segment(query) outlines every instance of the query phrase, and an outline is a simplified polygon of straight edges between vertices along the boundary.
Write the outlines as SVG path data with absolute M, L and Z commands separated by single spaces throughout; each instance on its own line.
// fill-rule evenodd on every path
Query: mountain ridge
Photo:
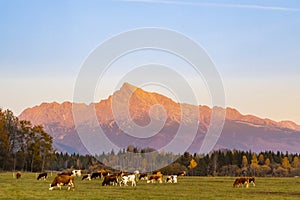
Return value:
M 193 105 L 175 102 L 170 98 L 154 92 L 148 92 L 128 83 L 124 83 L 122 87 L 107 98 L 98 102 L 89 104 L 65 102 L 61 103 L 54 102 L 50 103 L 41 103 L 40 105 L 25 109 L 18 117 L 22 120 L 29 120 L 34 124 L 42 124 L 47 132 L 54 138 L 54 145 L 60 151 L 67 151 L 66 146 L 73 144 L 65 139 L 71 140 L 76 137 L 76 133 L 72 108 L 76 107 L 82 116 L 82 123 L 88 124 L 88 128 L 92 130 L 96 125 L 89 112 L 95 111 L 98 124 L 113 135 L 117 135 L 121 133 L 120 128 L 117 127 L 111 107 L 121 108 L 125 105 L 129 105 L 129 112 L 130 116 L 135 123 L 141 126 L 145 126 L 151 122 L 149 111 L 154 119 L 159 121 L 165 118 L 166 122 L 164 132 L 160 136 L 162 140 L 166 135 L 171 135 L 181 121 L 181 105 L 190 114 L 189 118 L 184 119 L 184 123 L 191 124 L 193 119 L 199 119 L 199 130 L 195 141 L 201 142 L 210 123 L 210 118 L 212 109 L 204 105 Z M 295 134 L 296 142 L 300 136 L 300 126 L 292 121 L 281 121 L 277 122 L 269 119 L 263 119 L 253 115 L 244 115 L 234 108 L 226 107 L 225 127 L 219 140 L 225 144 L 218 142 L 217 146 L 228 148 L 237 148 L 238 145 L 230 144 L 225 137 L 222 141 L 222 136 L 236 139 L 238 133 L 238 140 L 243 141 L 243 138 L 249 140 L 254 141 L 256 136 L 258 141 L 266 134 L 272 136 L 275 140 L 275 136 L 280 138 L 287 134 Z M 299 148 L 283 144 L 278 146 L 281 142 L 276 140 L 276 142 L 273 141 L 274 145 L 270 144 L 267 148 L 279 147 L 279 150 L 290 149 L 295 152 Z M 78 149 L 78 153 L 86 153 L 86 149 L 82 145 Z M 254 132 L 249 135 L 244 134 L 242 127 L 246 130 L 251 130 Z M 242 149 L 247 150 L 250 146 L 243 143 Z M 199 109 L 198 117 L 192 110 L 196 108 Z M 285 137 L 284 142 L 294 143 Z M 157 108 L 153 105 L 162 105 L 163 108 Z M 257 149 L 265 147 L 261 143 Z M 130 96 L 128 102 L 124 101 Z M 252 135 L 253 137 L 248 139 Z

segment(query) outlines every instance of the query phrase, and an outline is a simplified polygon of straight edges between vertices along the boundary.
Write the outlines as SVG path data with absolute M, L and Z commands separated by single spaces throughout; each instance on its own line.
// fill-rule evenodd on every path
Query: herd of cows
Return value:
M 139 171 L 134 171 L 133 173 L 123 172 L 122 171 L 113 173 L 109 170 L 102 170 L 97 171 L 90 174 L 86 174 L 82 176 L 82 174 L 81 170 L 75 170 L 65 171 L 58 173 L 50 185 L 49 190 L 53 190 L 56 187 L 60 189 L 63 186 L 67 186 L 68 190 L 75 189 L 74 178 L 75 176 L 82 177 L 81 181 L 87 180 L 91 181 L 93 179 L 103 179 L 102 186 L 111 186 L 109 185 L 117 186 L 115 185 L 124 186 L 128 186 L 129 183 L 132 186 L 136 186 L 137 179 L 140 180 L 144 180 L 148 183 L 153 183 L 157 182 L 159 183 L 163 183 L 163 174 L 159 171 L 154 172 L 149 175 L 145 173 L 140 174 Z M 255 187 L 255 178 L 253 177 L 247 178 L 249 177 L 239 177 L 234 180 L 233 187 L 244 187 L 248 188 L 251 183 Z M 178 176 L 185 176 L 187 172 L 183 171 L 173 175 L 168 175 L 164 182 L 168 183 L 177 183 Z M 37 177 L 37 181 L 42 179 L 47 180 L 48 172 L 42 172 Z M 21 178 L 21 174 L 19 171 L 16 175 L 17 179 Z

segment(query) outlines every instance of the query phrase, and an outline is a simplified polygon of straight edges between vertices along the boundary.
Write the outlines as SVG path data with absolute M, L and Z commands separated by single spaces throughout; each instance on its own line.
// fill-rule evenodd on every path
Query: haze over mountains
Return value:
M 57 150 L 62 152 L 86 154 L 88 151 L 82 143 L 75 128 L 72 106 L 76 105 L 77 112 L 80 113 L 81 119 L 80 123 L 75 127 L 80 127 L 84 130 L 87 137 L 97 133 L 100 126 L 105 133 L 106 137 L 120 148 L 125 148 L 130 145 L 159 149 L 170 142 L 175 135 L 181 123 L 188 130 L 196 120 L 199 120 L 199 127 L 195 139 L 187 132 L 180 140 L 182 145 L 188 144 L 189 140 L 193 140 L 193 144 L 189 146 L 188 151 L 192 153 L 198 152 L 209 125 L 212 109 L 206 106 L 198 106 L 194 105 L 180 104 L 165 96 L 155 93 L 145 91 L 128 83 L 124 83 L 122 87 L 107 99 L 99 102 L 88 105 L 82 104 L 73 104 L 69 102 L 65 102 L 61 104 L 55 102 L 51 103 L 42 103 L 41 105 L 26 109 L 20 114 L 19 119 L 24 120 L 28 120 L 35 124 L 42 124 L 47 132 L 53 137 L 54 146 Z M 219 139 L 214 149 L 219 149 L 223 148 L 244 150 L 261 151 L 268 150 L 279 151 L 300 152 L 300 126 L 290 121 L 286 121 L 276 122 L 269 119 L 264 119 L 251 115 L 243 115 L 233 108 L 226 108 L 226 118 L 223 130 Z M 126 102 L 121 102 L 130 94 L 131 96 L 129 103 L 129 112 L 133 121 L 140 126 L 145 126 L 150 123 L 149 109 L 154 121 L 160 122 L 164 119 L 166 120 L 161 130 L 152 137 L 144 137 L 139 139 L 135 139 L 131 136 L 124 133 L 117 124 L 113 115 L 112 108 L 112 102 L 117 107 L 122 107 Z M 181 122 L 181 106 L 188 110 L 199 109 L 199 116 L 190 111 L 189 118 L 184 118 L 183 122 Z M 93 141 L 94 148 L 97 148 L 97 144 L 101 146 L 101 138 L 97 141 Z M 97 122 L 94 121 L 91 111 L 96 113 Z M 125 127 L 129 122 L 125 121 L 120 123 Z M 161 109 L 154 106 L 159 104 L 165 109 Z M 172 150 L 176 153 L 176 148 Z M 115 98 L 118 102 L 112 100 Z

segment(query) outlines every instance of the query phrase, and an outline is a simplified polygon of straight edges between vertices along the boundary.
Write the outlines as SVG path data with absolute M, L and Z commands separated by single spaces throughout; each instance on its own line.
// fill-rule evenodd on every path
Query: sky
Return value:
M 185 35 L 200 45 L 207 53 L 213 62 L 222 79 L 226 100 L 226 106 L 235 108 L 244 114 L 252 114 L 264 118 L 269 118 L 277 121 L 286 120 L 291 120 L 300 124 L 300 36 L 300 2 L 296 0 L 200 0 L 196 1 L 190 0 L 145 0 L 69 1 L 47 0 L 43 1 L 33 0 L 24 1 L 18 0 L 11 1 L 0 0 L 0 88 L 1 92 L 0 105 L 1 109 L 11 109 L 17 116 L 26 108 L 46 102 L 55 102 L 73 101 L 74 89 L 78 75 L 86 59 L 101 44 L 116 35 L 131 30 L 146 27 L 156 27 L 175 31 Z M 182 72 L 190 66 L 165 53 L 148 51 L 129 55 L 117 61 L 103 79 L 98 82 L 102 84 L 95 93 L 95 101 L 106 98 L 113 93 L 117 82 L 132 66 L 159 60 L 163 60 L 181 73 L 186 73 L 185 78 L 191 79 L 192 72 Z M 197 92 L 198 103 L 211 105 L 210 92 Z M 163 93 L 171 97 L 173 95 L 154 86 L 147 89 Z M 205 91 L 205 83 L 201 80 L 193 84 L 197 85 Z

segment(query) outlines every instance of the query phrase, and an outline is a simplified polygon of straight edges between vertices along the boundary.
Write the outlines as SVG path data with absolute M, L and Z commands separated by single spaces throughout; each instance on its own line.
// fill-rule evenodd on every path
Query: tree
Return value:
M 295 168 L 300 168 L 300 161 L 298 156 L 294 156 L 292 166 Z
M 288 169 L 291 168 L 291 165 L 287 156 L 285 156 L 282 160 L 282 166 L 284 169 Z
M 250 166 L 251 174 L 255 176 L 256 176 L 256 173 L 259 173 L 259 167 L 257 158 L 255 153 L 253 153 Z
M 265 163 L 266 166 L 270 166 L 271 161 L 270 160 L 269 158 L 266 158 Z
M 263 153 L 261 153 L 259 154 L 258 163 L 260 165 L 264 165 L 265 162 Z
M 242 175 L 246 175 L 248 170 L 248 160 L 246 156 L 247 155 L 243 155 L 242 160 L 242 171 L 240 171 L 244 174 Z
M 244 155 L 243 154 L 242 161 L 242 168 L 247 168 L 248 166 L 248 160 L 246 156 Z

